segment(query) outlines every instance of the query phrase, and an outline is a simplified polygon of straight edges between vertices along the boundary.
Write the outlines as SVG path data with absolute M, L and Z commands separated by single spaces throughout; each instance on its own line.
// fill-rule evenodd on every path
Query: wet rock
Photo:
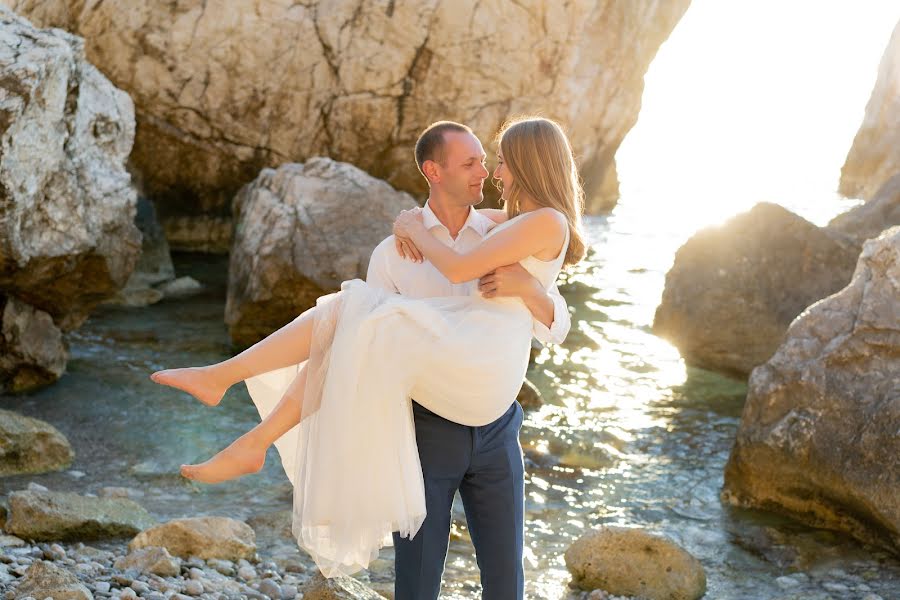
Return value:
M 49 423 L 10 411 L 0 409 L 0 476 L 6 476 L 25 473 L 37 473 L 62 470 L 70 466 L 74 458 L 74 452 L 66 437 Z
M 352 578 L 343 576 L 327 579 L 317 572 L 301 589 L 303 600 L 383 600 L 382 596 L 362 583 Z
M 29 567 L 15 592 L 15 599 L 30 597 L 38 599 L 52 598 L 54 600 L 93 600 L 93 596 L 88 588 L 82 584 L 77 577 L 65 569 L 43 560 L 36 560 Z
M 588 532 L 575 541 L 565 553 L 565 562 L 573 578 L 572 582 L 576 587 L 586 590 L 601 589 L 615 595 L 638 596 L 652 600 L 697 600 L 706 593 L 706 578 L 702 565 L 686 551 L 667 539 L 642 530 L 619 527 L 603 527 Z
M 85 59 L 83 40 L 57 29 L 40 30 L 0 5 L 0 75 L 5 93 L 0 101 L 0 177 L 4 201 L 0 207 L 0 290 L 50 315 L 63 332 L 79 326 L 95 306 L 123 286 L 133 270 L 140 248 L 140 234 L 134 224 L 136 194 L 125 164 L 134 143 L 134 107 L 128 95 L 117 89 Z
M 196 279 L 188 276 L 184 276 L 165 283 L 155 288 L 164 294 L 164 298 L 182 298 L 194 295 L 202 291 L 203 287 Z
M 900 172 L 900 154 L 897 150 L 900 145 L 900 129 L 897 125 L 900 114 L 900 95 L 896 92 L 900 86 L 900 22 L 897 23 L 879 66 L 877 80 L 866 108 L 865 115 L 841 171 L 840 192 L 843 196 L 870 199 L 891 177 Z
M 148 546 L 158 546 L 166 548 L 171 554 L 185 558 L 193 555 L 202 559 L 217 558 L 233 560 L 252 557 L 256 551 L 254 531 L 245 523 L 226 517 L 199 517 L 172 520 L 141 532 L 129 543 L 129 552 Z
M 148 546 L 131 551 L 127 556 L 121 557 L 115 561 L 114 567 L 119 570 L 136 569 L 141 572 L 150 573 L 165 577 L 174 577 L 180 575 L 180 560 L 170 554 L 166 548 L 153 546 Z
M 16 393 L 33 390 L 55 382 L 64 372 L 68 354 L 60 331 L 49 314 L 33 307 L 13 297 L 0 294 L 0 383 L 5 391 Z
M 153 524 L 154 520 L 144 508 L 129 499 L 87 497 L 69 492 L 54 492 L 16 491 L 9 495 L 10 517 L 6 526 L 7 531 L 21 537 L 36 540 L 47 540 L 98 539 L 130 536 Z
M 517 397 L 517 399 L 524 409 L 527 410 L 537 409 L 544 405 L 542 395 L 536 386 L 528 380 L 525 379 Z
M 227 215 L 228 199 L 263 168 L 325 155 L 353 164 L 403 190 L 423 194 L 426 186 L 411 156 L 416 135 L 429 123 L 445 117 L 470 124 L 487 145 L 507 116 L 535 111 L 561 119 L 572 131 L 572 143 L 581 163 L 591 209 L 612 204 L 618 192 L 614 153 L 638 117 L 645 73 L 654 55 L 689 6 L 689 0 L 648 3 L 562 3 L 545 0 L 526 4 L 492 0 L 463 5 L 442 4 L 436 1 L 377 4 L 322 1 L 235 7 L 228 17 L 201 4 L 186 5 L 174 14 L 164 5 L 145 4 L 137 11 L 129 0 L 107 0 L 86 10 L 73 10 L 67 0 L 6 0 L 9 5 L 46 26 L 63 27 L 86 38 L 90 55 L 115 83 L 129 91 L 136 104 L 140 124 L 131 161 L 143 175 L 146 190 L 158 203 L 172 246 L 183 247 L 169 232 L 168 219 L 199 217 L 199 227 L 179 227 L 191 249 L 212 243 L 208 222 Z M 472 68 L 472 57 L 491 68 Z M 506 73 L 501 85 L 495 73 Z M 303 52 L 293 51 L 301 40 Z
M 264 169 L 254 181 L 243 188 L 235 199 L 236 231 L 229 266 L 229 278 L 225 317 L 233 341 L 239 346 L 249 346 L 285 324 L 314 304 L 319 296 L 338 289 L 342 281 L 365 277 L 371 252 L 390 233 L 393 220 L 400 211 L 416 206 L 412 197 L 346 163 L 339 163 L 326 158 L 314 158 L 303 164 L 286 164 L 276 170 Z
M 765 362 L 778 347 L 791 321 L 812 303 L 839 290 L 849 282 L 858 253 L 857 245 L 845 236 L 816 226 L 778 205 L 760 202 L 748 212 L 735 216 L 723 225 L 702 230 L 689 239 L 677 252 L 673 266 L 666 276 L 665 289 L 654 319 L 653 332 L 674 343 L 688 363 L 739 378 L 745 378 L 755 366 Z
M 753 371 L 738 433 L 725 470 L 724 500 L 736 505 L 768 509 L 786 514 L 814 526 L 838 530 L 896 552 L 900 549 L 900 447 L 900 386 L 900 227 L 895 227 L 865 244 L 850 285 L 810 307 L 793 322 L 775 356 Z

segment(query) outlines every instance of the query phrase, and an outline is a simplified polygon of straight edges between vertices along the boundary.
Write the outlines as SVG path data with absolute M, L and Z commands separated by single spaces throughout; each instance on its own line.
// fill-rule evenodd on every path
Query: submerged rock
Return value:
M 677 252 L 673 266 L 667 274 L 664 292 L 654 320 L 653 331 L 676 345 L 686 361 L 694 365 L 742 378 L 773 354 L 792 320 L 812 303 L 841 289 L 850 279 L 859 250 L 855 243 L 844 235 L 818 227 L 777 204 L 760 203 L 747 212 L 736 216 L 720 226 L 703 229 L 690 238 Z
M 9 496 L 9 517 L 5 527 L 6 532 L 28 539 L 61 541 L 78 539 L 85 540 L 131 536 L 154 523 L 153 517 L 140 505 L 129 499 L 87 497 L 70 492 L 36 491 L 13 491 Z
M 877 80 L 866 108 L 864 119 L 857 133 L 842 169 L 839 190 L 844 196 L 858 198 L 871 199 L 889 179 L 900 172 L 900 89 L 900 23 L 898 21 L 879 65 Z
M 256 553 L 255 532 L 244 522 L 225 517 L 212 516 L 171 520 L 141 532 L 129 543 L 129 552 L 149 546 L 155 546 L 165 548 L 173 555 L 185 558 L 193 556 L 203 559 L 214 558 L 232 560 L 249 559 Z
M 558 2 L 547 0 L 527 3 L 487 0 L 475 3 L 334 1 L 237 4 L 222 12 L 197 1 L 173 5 L 112 0 L 85 5 L 63 0 L 6 0 L 7 4 L 43 25 L 63 28 L 86 38 L 89 58 L 134 99 L 140 120 L 132 161 L 143 177 L 147 192 L 158 200 L 171 245 L 180 249 L 215 246 L 227 251 L 214 226 L 216 218 L 227 217 L 229 199 L 263 168 L 323 155 L 353 164 L 403 190 L 421 194 L 427 189 L 412 157 L 413 145 L 420 131 L 433 120 L 452 119 L 469 124 L 487 145 L 509 115 L 538 111 L 569 126 L 593 209 L 611 205 L 618 193 L 614 154 L 639 115 L 644 74 L 658 49 L 687 9 L 690 0 L 659 2 Z M 177 226 L 177 237 L 169 228 L 169 220 L 197 218 L 200 228 Z
M 74 458 L 74 452 L 67 438 L 49 423 L 10 411 L 0 409 L 0 476 L 63 470 L 70 466 Z
M 123 286 L 134 268 L 140 249 L 140 234 L 134 224 L 136 193 L 125 165 L 134 140 L 134 108 L 127 94 L 116 88 L 84 58 L 83 40 L 57 29 L 39 30 L 0 5 L 0 74 L 4 93 L 0 98 L 0 241 L 0 291 L 51 315 L 56 325 L 66 332 L 80 325 L 95 306 Z
M 810 306 L 793 322 L 776 354 L 754 370 L 735 443 L 726 466 L 723 499 L 733 504 L 779 511 L 814 526 L 844 531 L 860 539 L 900 553 L 900 381 L 900 227 L 895 227 L 866 242 L 850 284 L 839 292 Z
M 583 590 L 600 589 L 615 595 L 636 596 L 650 600 L 697 600 L 706 593 L 706 578 L 704 569 L 697 559 L 668 539 L 639 529 L 620 527 L 603 527 L 588 532 L 575 541 L 565 553 L 565 562 L 573 578 L 572 584 Z
M 251 345 L 290 321 L 314 304 L 319 296 L 338 289 L 342 281 L 365 277 L 371 252 L 391 231 L 392 224 L 399 211 L 416 207 L 412 197 L 346 163 L 339 163 L 326 158 L 314 158 L 303 164 L 286 164 L 276 170 L 264 169 L 256 180 L 244 187 L 235 199 L 236 231 L 229 266 L 229 278 L 225 317 L 233 341 L 240 346 Z

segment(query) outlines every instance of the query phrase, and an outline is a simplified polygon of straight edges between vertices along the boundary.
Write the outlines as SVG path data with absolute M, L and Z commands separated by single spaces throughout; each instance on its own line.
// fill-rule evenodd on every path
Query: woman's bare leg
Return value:
M 207 483 L 218 483 L 261 470 L 264 464 L 266 452 L 269 446 L 301 420 L 304 390 L 307 377 L 307 370 L 304 364 L 276 407 L 264 420 L 206 462 L 196 465 L 181 465 L 181 474 L 186 478 Z
M 205 404 L 214 406 L 218 404 L 226 391 L 234 384 L 256 375 L 301 362 L 308 359 L 315 311 L 314 307 L 306 311 L 300 316 L 236 356 L 216 364 L 202 367 L 193 367 L 170 369 L 155 372 L 149 377 L 156 383 L 171 386 L 189 393 Z

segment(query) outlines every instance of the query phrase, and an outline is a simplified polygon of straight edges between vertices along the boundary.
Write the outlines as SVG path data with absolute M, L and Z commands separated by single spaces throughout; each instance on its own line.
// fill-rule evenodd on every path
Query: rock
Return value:
M 264 594 L 273 600 L 282 600 L 282 592 L 279 584 L 271 579 L 265 579 L 261 581 L 258 589 L 260 593 Z
M 136 193 L 125 165 L 134 140 L 134 107 L 128 95 L 116 88 L 95 68 L 85 60 L 83 40 L 57 29 L 39 30 L 0 5 L 0 75 L 5 93 L 0 101 L 0 191 L 0 290 L 50 315 L 58 327 L 67 332 L 81 324 L 95 306 L 123 286 L 132 272 L 140 250 L 140 234 L 134 224 Z
M 121 487 L 113 486 L 106 486 L 100 489 L 99 497 L 118 498 L 131 498 L 133 499 L 142 497 L 145 495 L 143 491 L 136 488 Z
M 900 172 L 900 128 L 896 125 L 900 119 L 900 52 L 900 22 L 898 22 L 880 63 L 876 82 L 867 106 L 863 121 L 857 133 L 842 169 L 839 190 L 843 196 L 870 199 L 891 177 Z
M 342 576 L 327 579 L 317 572 L 301 589 L 303 600 L 383 600 L 383 596 L 353 578 Z
M 60 331 L 49 314 L 33 307 L 13 297 L 0 295 L 0 382 L 5 391 L 16 393 L 33 390 L 56 381 L 64 372 L 67 359 L 67 350 Z
M 857 246 L 844 235 L 816 226 L 776 204 L 759 203 L 748 212 L 736 216 L 720 226 L 703 229 L 690 238 L 677 252 L 673 266 L 667 274 L 664 292 L 654 320 L 653 331 L 676 345 L 687 363 L 744 379 L 755 366 L 765 362 L 777 348 L 791 321 L 812 303 L 839 290 L 849 282 L 858 251 Z
M 146 510 L 132 500 L 117 498 L 90 498 L 69 492 L 50 492 L 16 491 L 9 495 L 10 517 L 6 525 L 6 531 L 26 539 L 55 541 L 100 539 L 130 536 L 153 524 L 154 520 Z
M 148 546 L 158 546 L 166 548 L 171 554 L 185 558 L 193 555 L 202 559 L 217 558 L 232 560 L 251 558 L 256 551 L 254 531 L 245 523 L 226 517 L 205 517 L 177 519 L 156 526 L 141 532 L 129 544 L 129 552 Z
M 16 589 L 15 594 L 16 599 L 31 597 L 38 599 L 52 598 L 54 600 L 93 600 L 93 596 L 88 588 L 81 583 L 77 577 L 65 569 L 43 560 L 36 560 L 31 565 Z
M 517 399 L 525 410 L 537 409 L 544 405 L 543 399 L 541 393 L 533 383 L 526 379 L 523 384 L 517 397 Z
M 114 567 L 119 570 L 136 569 L 142 572 L 155 574 L 164 577 L 175 577 L 179 575 L 181 562 L 178 558 L 171 555 L 165 547 L 146 546 L 130 552 L 125 556 L 119 558 L 114 562 Z
M 900 302 L 900 227 L 891 228 L 865 244 L 850 285 L 809 307 L 792 324 L 775 355 L 753 371 L 737 437 L 725 470 L 723 499 L 735 505 L 762 508 L 784 513 L 811 525 L 847 532 L 859 539 L 898 552 L 900 540 L 900 435 Z
M 900 225 L 900 173 L 887 181 L 871 200 L 832 219 L 827 226 L 829 230 L 839 232 L 851 238 L 861 247 L 864 241 L 868 239 L 878 237 L 882 231 L 896 225 Z
M 184 588 L 185 593 L 191 596 L 199 596 L 204 593 L 204 586 L 200 581 L 191 579 L 186 582 Z
M 173 13 L 167 6 L 110 0 L 76 11 L 68 0 L 5 0 L 10 6 L 43 25 L 61 27 L 86 38 L 90 58 L 134 99 L 140 122 L 131 161 L 143 175 L 146 191 L 156 200 L 163 218 L 200 216 L 202 222 L 227 215 L 228 199 L 262 168 L 324 155 L 353 164 L 403 190 L 421 194 L 427 188 L 412 159 L 412 146 L 423 127 L 438 119 L 452 119 L 470 124 L 487 145 L 507 117 L 525 112 L 540 112 L 572 127 L 572 140 L 593 208 L 611 205 L 618 192 L 614 153 L 638 117 L 645 73 L 658 49 L 687 9 L 690 0 L 648 3 L 614 2 L 562 3 L 545 0 L 526 4 L 489 0 L 460 6 L 429 0 L 422 2 L 357 3 L 348 0 L 238 5 L 226 15 L 200 3 L 185 4 Z M 202 227 L 198 244 L 210 244 L 206 228 Z M 183 248 L 168 235 L 173 248 Z
M 4 535 L 0 535 L 0 549 L 18 547 L 22 547 L 25 545 L 25 541 L 18 537 L 11 535 L 2 534 Z
M 233 341 L 239 346 L 249 346 L 285 324 L 314 304 L 319 296 L 338 289 L 342 281 L 365 277 L 371 252 L 390 233 L 393 220 L 400 211 L 417 206 L 412 197 L 346 163 L 339 163 L 326 158 L 314 158 L 303 164 L 286 164 L 276 170 L 264 169 L 254 181 L 243 188 L 235 199 L 236 231 L 229 266 L 229 278 L 225 317 Z
M 198 292 L 202 291 L 203 287 L 198 281 L 193 278 L 188 276 L 184 276 L 165 283 L 155 288 L 164 294 L 164 298 L 182 298 L 197 294 Z
M 602 527 L 586 533 L 573 543 L 565 553 L 565 561 L 576 587 L 585 590 L 601 589 L 615 595 L 636 596 L 650 600 L 697 600 L 706 593 L 706 579 L 704 569 L 697 559 L 671 541 L 643 530 L 620 527 Z
M 257 538 L 265 536 L 265 537 L 294 539 L 292 531 L 292 510 L 287 510 L 273 511 L 254 515 L 247 519 L 247 524 L 253 528 Z
M 66 437 L 49 423 L 0 408 L 0 476 L 6 476 L 25 473 L 39 473 L 62 470 L 68 468 L 74 460 L 74 452 Z

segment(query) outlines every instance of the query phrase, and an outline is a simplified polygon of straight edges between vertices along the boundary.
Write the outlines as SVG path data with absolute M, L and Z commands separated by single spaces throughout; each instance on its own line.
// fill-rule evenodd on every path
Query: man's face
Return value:
M 489 173 L 485 166 L 486 155 L 480 142 L 477 137 L 467 132 L 454 132 L 444 132 L 444 165 L 439 165 L 440 180 L 439 184 L 446 195 L 463 206 L 478 205 L 483 199 L 483 184 Z

